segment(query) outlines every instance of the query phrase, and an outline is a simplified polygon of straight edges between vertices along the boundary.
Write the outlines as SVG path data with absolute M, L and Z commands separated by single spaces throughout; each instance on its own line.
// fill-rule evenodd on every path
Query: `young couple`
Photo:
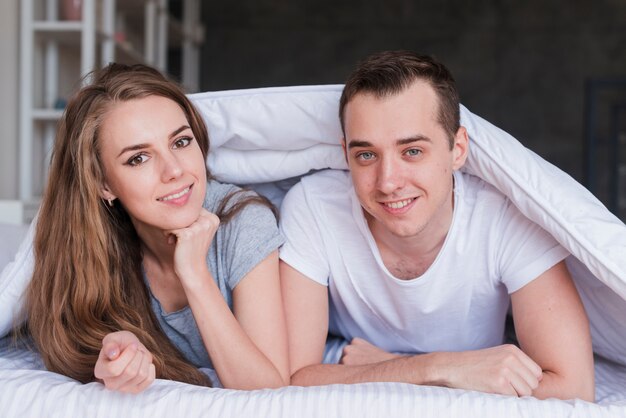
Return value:
M 222 387 L 242 389 L 376 381 L 393 381 L 444 386 L 518 396 L 594 399 L 593 361 L 587 316 L 563 261 L 567 254 L 547 233 L 522 216 L 506 197 L 479 179 L 459 172 L 468 154 L 468 134 L 459 124 L 459 98 L 449 71 L 434 59 L 405 52 L 384 52 L 364 60 L 348 79 L 340 103 L 343 145 L 350 172 L 321 172 L 304 178 L 284 199 L 280 233 L 270 204 L 264 198 L 214 180 L 204 166 L 210 142 L 203 121 L 179 87 L 148 67 L 111 65 L 93 75 L 93 80 L 70 100 L 60 125 L 36 230 L 34 275 L 27 294 L 28 328 L 48 368 L 86 383 L 97 379 L 113 390 L 140 393 L 158 377 L 209 386 L 210 378 L 197 368 L 212 368 Z M 321 364 L 328 332 L 347 341 L 339 364 Z M 519 347 L 503 344 L 504 324 L 510 297 Z

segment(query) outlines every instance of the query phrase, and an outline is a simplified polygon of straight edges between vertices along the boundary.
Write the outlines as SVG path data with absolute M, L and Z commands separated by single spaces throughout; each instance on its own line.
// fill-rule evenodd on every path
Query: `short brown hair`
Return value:
M 357 95 L 361 93 L 371 93 L 380 98 L 399 93 L 410 86 L 416 80 L 423 80 L 428 82 L 433 88 L 439 100 L 439 110 L 438 121 L 448 134 L 451 148 L 454 143 L 454 137 L 460 126 L 459 96 L 456 87 L 455 81 L 450 72 L 444 65 L 432 57 L 423 55 L 419 55 L 409 51 L 386 51 L 369 56 L 357 66 L 347 80 L 340 99 L 339 114 L 342 130 L 345 137 L 345 123 L 344 118 L 346 105 Z

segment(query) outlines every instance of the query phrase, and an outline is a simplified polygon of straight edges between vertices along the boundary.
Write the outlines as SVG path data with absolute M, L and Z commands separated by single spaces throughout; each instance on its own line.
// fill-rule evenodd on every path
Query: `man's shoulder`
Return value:
M 309 213 L 312 215 L 320 215 L 320 213 L 331 213 L 335 214 L 347 210 L 351 207 L 352 185 L 349 173 L 341 170 L 324 170 L 304 177 L 295 185 L 289 190 L 281 206 L 281 216 L 288 216 L 294 212 L 303 213 Z

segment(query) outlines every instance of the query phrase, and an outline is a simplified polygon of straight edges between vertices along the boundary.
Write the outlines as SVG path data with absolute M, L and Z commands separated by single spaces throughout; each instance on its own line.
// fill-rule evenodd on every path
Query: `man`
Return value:
M 481 179 L 458 172 L 467 158 L 469 143 L 466 130 L 460 125 L 458 92 L 448 69 L 431 58 L 404 52 L 385 52 L 366 59 L 347 80 L 340 102 L 340 116 L 344 137 L 342 142 L 350 173 L 326 171 L 306 177 L 290 191 L 283 202 L 281 227 L 287 241 L 281 251 L 281 277 L 289 334 L 292 385 L 308 385 L 378 381 L 393 381 L 444 386 L 519 396 L 594 399 L 594 369 L 588 322 L 581 302 L 563 261 L 567 254 L 545 231 L 524 217 L 506 197 Z M 321 364 L 327 332 L 352 342 L 344 348 L 341 364 Z M 519 347 L 503 344 L 504 324 L 510 298 Z

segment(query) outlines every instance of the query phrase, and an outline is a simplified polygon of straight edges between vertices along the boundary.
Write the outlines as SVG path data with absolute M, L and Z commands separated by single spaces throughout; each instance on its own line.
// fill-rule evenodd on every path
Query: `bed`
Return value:
M 470 155 L 465 170 L 486 180 L 508 195 L 525 215 L 548 231 L 572 254 L 567 261 L 590 318 L 593 345 L 596 356 L 596 403 L 508 397 L 461 390 L 393 383 L 376 383 L 311 387 L 288 387 L 276 390 L 240 391 L 197 387 L 177 382 L 158 380 L 146 391 L 138 395 L 127 395 L 108 391 L 99 383 L 83 385 L 64 376 L 46 371 L 37 355 L 5 335 L 20 321 L 21 296 L 32 270 L 32 228 L 0 226 L 0 270 L 0 397 L 1 417 L 76 416 L 148 416 L 153 417 L 312 416 L 372 417 L 376 416 L 527 417 L 626 417 L 626 226 L 611 214 L 589 192 L 560 170 L 543 160 L 506 133 L 462 107 L 462 124 L 467 127 L 471 141 Z M 337 115 L 340 85 L 242 90 L 205 93 L 190 96 L 201 112 L 209 128 L 212 149 L 207 162 L 213 173 L 222 181 L 250 185 L 279 204 L 287 189 L 311 170 L 347 168 L 338 142 L 341 135 Z

